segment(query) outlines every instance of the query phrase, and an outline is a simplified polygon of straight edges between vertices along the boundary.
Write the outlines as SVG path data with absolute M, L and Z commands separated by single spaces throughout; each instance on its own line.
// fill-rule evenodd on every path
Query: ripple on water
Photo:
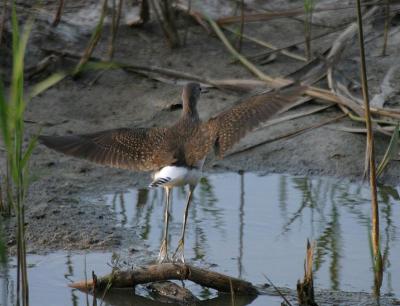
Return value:
M 189 260 L 217 265 L 213 269 L 235 276 L 242 277 L 255 283 L 265 283 L 264 274 L 277 285 L 295 288 L 296 280 L 302 277 L 306 238 L 317 241 L 317 250 L 315 258 L 315 287 L 323 289 L 372 292 L 373 280 L 369 243 L 369 216 L 370 212 L 369 191 L 366 186 L 329 178 L 311 178 L 276 175 L 259 176 L 253 173 L 208 174 L 196 188 L 193 204 L 190 209 L 186 245 L 186 256 Z M 29 263 L 34 265 L 29 269 L 32 305 L 85 305 L 86 296 L 65 286 L 72 280 L 85 279 L 85 254 L 56 253 L 45 256 L 29 255 Z M 105 195 L 103 203 L 110 206 L 117 217 L 118 226 L 129 228 L 133 226 L 140 236 L 156 253 L 162 236 L 163 224 L 163 190 L 140 190 L 132 189 L 127 192 Z M 400 247 L 398 228 L 400 220 L 400 201 L 396 188 L 383 187 L 379 189 L 382 249 L 386 263 L 381 293 L 400 296 L 400 262 L 398 258 Z M 176 188 L 172 193 L 171 248 L 176 245 L 180 232 L 186 192 L 185 188 Z M 88 253 L 86 257 L 86 270 L 89 276 L 94 269 L 98 275 L 110 272 L 111 253 Z M 2 297 L 14 285 L 13 278 L 15 270 L 12 266 L 8 272 L 9 277 L 2 276 Z M 262 296 L 251 302 L 251 305 L 280 305 L 280 298 Z M 216 296 L 211 291 L 190 287 L 202 298 Z M 122 305 L 121 296 L 114 297 L 104 305 Z M 230 299 L 218 301 L 218 305 L 230 305 Z M 142 300 L 136 302 L 144 305 Z

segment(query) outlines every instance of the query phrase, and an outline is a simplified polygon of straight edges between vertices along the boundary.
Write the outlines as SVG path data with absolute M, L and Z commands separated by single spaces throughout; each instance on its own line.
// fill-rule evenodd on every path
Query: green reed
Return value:
M 0 81 L 0 123 L 1 133 L 6 155 L 7 166 L 9 171 L 10 177 L 9 185 L 10 195 L 7 199 L 15 215 L 17 225 L 16 229 L 17 251 L 17 294 L 16 305 L 29 305 L 29 292 L 27 272 L 25 235 L 25 197 L 28 185 L 28 166 L 31 155 L 37 141 L 36 137 L 24 145 L 24 113 L 26 106 L 26 100 L 24 94 L 24 56 L 32 24 L 32 20 L 27 22 L 24 30 L 20 33 L 15 6 L 12 4 L 11 24 L 12 22 L 12 70 L 9 90 L 7 96 L 1 80 Z

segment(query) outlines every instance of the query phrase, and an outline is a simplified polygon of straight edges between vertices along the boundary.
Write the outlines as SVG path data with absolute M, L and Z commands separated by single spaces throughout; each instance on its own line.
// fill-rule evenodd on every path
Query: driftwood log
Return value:
M 137 285 L 160 281 L 173 280 L 189 280 L 202 286 L 208 287 L 219 291 L 228 293 L 233 292 L 239 295 L 257 295 L 259 290 L 249 282 L 231 277 L 215 272 L 185 264 L 165 263 L 164 264 L 152 265 L 137 268 L 137 269 L 124 271 L 118 270 L 112 273 L 102 277 L 98 277 L 96 283 L 96 289 L 102 290 L 108 287 L 115 288 L 131 288 Z M 68 286 L 85 291 L 93 289 L 94 285 L 93 280 L 74 282 Z

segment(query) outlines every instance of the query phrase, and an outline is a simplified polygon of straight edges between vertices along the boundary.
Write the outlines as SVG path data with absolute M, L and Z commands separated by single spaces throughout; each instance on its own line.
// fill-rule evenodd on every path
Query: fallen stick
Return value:
M 182 12 L 183 14 L 187 14 L 193 18 L 197 23 L 205 29 L 208 34 L 211 34 L 211 31 L 207 23 L 204 19 L 204 15 L 199 12 L 194 10 L 190 7 L 188 5 L 177 2 L 174 4 L 174 8 L 178 11 Z
M 174 280 L 189 280 L 203 286 L 208 287 L 223 292 L 231 293 L 231 286 L 235 294 L 254 295 L 258 295 L 258 289 L 249 282 L 228 276 L 215 272 L 195 267 L 191 265 L 184 264 L 164 263 L 165 264 L 151 265 L 144 267 L 140 267 L 134 270 L 116 271 L 103 277 L 98 277 L 96 285 L 96 289 L 104 289 L 111 284 L 110 288 L 127 288 L 142 284 L 159 281 Z M 73 288 L 85 291 L 93 289 L 94 285 L 91 279 L 86 281 L 80 281 L 68 285 Z
M 266 144 L 283 139 L 287 139 L 288 138 L 297 136 L 312 129 L 320 128 L 321 127 L 328 124 L 339 120 L 347 116 L 346 114 L 342 114 L 333 118 L 330 118 L 322 122 L 309 126 L 291 131 L 282 135 L 277 136 L 246 147 L 237 150 L 230 153 L 225 156 L 227 157 L 231 157 L 235 155 L 240 154 L 244 152 L 252 150 Z
M 318 106 L 317 107 L 303 111 L 296 112 L 293 114 L 288 115 L 284 116 L 280 116 L 277 118 L 268 121 L 260 126 L 258 129 L 264 128 L 283 122 L 295 119 L 313 114 L 327 109 L 333 106 L 335 104 L 330 104 L 326 105 Z
M 270 87 L 277 88 L 291 84 L 294 81 L 289 79 L 280 77 L 273 77 L 266 74 L 260 70 L 251 62 L 245 57 L 235 50 L 224 34 L 222 32 L 216 22 L 206 16 L 208 21 L 214 30 L 216 34 L 231 54 L 243 64 L 247 69 Z M 351 99 L 341 96 L 337 93 L 314 86 L 309 86 L 305 93 L 314 98 L 318 98 L 327 101 L 337 103 L 341 108 L 343 112 L 347 114 L 344 108 L 349 108 L 359 115 L 363 115 L 364 109 L 362 105 Z M 399 116 L 382 108 L 376 108 L 370 107 L 370 111 L 374 114 L 395 118 Z M 335 54 L 335 52 L 340 52 L 337 48 L 338 46 L 333 45 L 330 53 Z M 374 14 L 376 11 L 373 7 L 365 17 L 368 17 Z M 327 59 L 330 59 L 330 55 L 328 55 Z
M 275 19 L 286 18 L 290 18 L 305 15 L 305 11 L 304 8 L 296 8 L 294 9 L 289 9 L 276 11 L 272 11 L 259 13 L 249 13 L 244 16 L 244 22 L 252 22 L 269 21 Z M 315 13 L 322 12 L 343 10 L 347 10 L 351 8 L 355 8 L 356 7 L 351 5 L 339 6 L 336 5 L 327 7 L 319 8 L 315 8 L 314 11 Z M 222 17 L 215 20 L 220 25 L 224 25 L 236 23 L 241 22 L 241 16 L 229 16 L 225 17 Z M 376 1 L 372 1 L 370 2 L 366 2 L 361 5 L 365 7 L 375 5 L 382 5 L 380 4 L 376 4 Z
M 163 75 L 170 78 L 170 83 L 176 83 L 180 80 L 191 81 L 195 81 L 200 83 L 203 85 L 207 85 L 218 88 L 222 90 L 230 90 L 240 92 L 250 92 L 258 87 L 264 87 L 267 85 L 263 81 L 256 79 L 211 79 L 193 74 L 172 69 L 153 66 L 147 66 L 135 64 L 119 62 L 117 61 L 105 61 L 92 55 L 88 64 L 93 63 L 96 67 L 97 70 L 102 69 L 122 69 L 129 72 L 138 73 L 152 79 L 164 82 L 167 82 L 162 78 L 153 76 L 149 74 Z M 70 51 L 65 50 L 49 49 L 42 46 L 42 50 L 48 53 L 55 54 L 64 57 L 68 57 L 72 59 L 80 59 L 80 55 Z
M 222 28 L 237 36 L 241 36 L 245 39 L 264 47 L 281 53 L 281 54 L 286 55 L 286 56 L 300 61 L 305 62 L 308 60 L 302 56 L 284 49 L 280 50 L 278 50 L 279 48 L 269 43 L 253 37 L 249 35 L 237 33 L 236 31 L 228 27 L 226 27 Z
M 227 47 L 230 52 L 248 69 L 260 79 L 258 80 L 215 80 L 188 73 L 166 68 L 123 63 L 114 61 L 112 62 L 103 61 L 99 58 L 90 55 L 90 61 L 109 68 L 115 69 L 119 68 L 128 71 L 132 71 L 141 73 L 145 72 L 159 74 L 177 79 L 194 81 L 216 87 L 220 89 L 236 89 L 242 91 L 246 91 L 250 90 L 256 86 L 266 85 L 275 88 L 286 86 L 294 81 L 286 78 L 274 78 L 263 73 L 250 62 L 236 51 L 233 48 L 219 29 L 215 28 L 217 34 Z M 314 98 L 318 98 L 329 102 L 333 102 L 341 106 L 345 106 L 351 109 L 358 114 L 363 114 L 363 106 L 351 100 L 339 96 L 331 91 L 314 86 L 310 86 L 305 93 Z M 396 119 L 400 118 L 398 111 L 390 109 L 370 107 L 371 113 Z M 73 52 L 63 50 L 63 51 L 42 47 L 42 51 L 49 52 L 76 59 L 81 57 Z M 216 25 L 213 21 L 209 21 L 214 28 Z M 308 83 L 306 80 L 304 83 Z

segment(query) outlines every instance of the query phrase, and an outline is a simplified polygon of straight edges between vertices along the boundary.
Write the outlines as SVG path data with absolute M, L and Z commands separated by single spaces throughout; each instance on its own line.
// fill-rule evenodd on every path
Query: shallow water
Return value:
M 252 173 L 209 174 L 196 189 L 193 204 L 190 209 L 186 243 L 186 259 L 201 264 L 213 264 L 212 269 L 234 276 L 238 276 L 257 284 L 266 283 L 265 274 L 277 286 L 294 288 L 298 279 L 302 277 L 306 240 L 316 240 L 317 248 L 315 259 L 315 287 L 335 290 L 371 292 L 374 284 L 369 242 L 370 197 L 368 187 L 328 178 L 309 178 L 278 175 L 259 176 Z M 29 263 L 34 265 L 29 270 L 32 305 L 86 305 L 86 295 L 65 287 L 71 280 L 85 279 L 85 255 L 79 254 L 57 253 L 46 256 L 29 256 Z M 133 227 L 155 255 L 160 243 L 163 226 L 163 190 L 132 190 L 128 192 L 107 195 L 101 200 L 117 214 L 118 226 Z M 385 259 L 385 269 L 381 294 L 390 294 L 400 298 L 400 262 L 397 257 L 400 252 L 399 230 L 400 218 L 400 202 L 397 189 L 389 187 L 379 187 L 382 254 Z M 172 196 L 171 249 L 175 246 L 180 233 L 186 192 L 182 189 L 175 189 Z M 86 255 L 86 270 L 90 274 L 93 269 L 99 275 L 110 272 L 111 253 L 91 253 Z M 262 296 L 253 301 L 250 305 L 280 305 L 281 298 Z M 130 296 L 122 301 L 117 295 L 102 305 L 130 305 L 128 301 L 136 298 Z M 215 297 L 214 293 L 199 288 L 189 287 L 204 298 Z M 3 275 L 2 296 L 12 285 L 12 281 L 7 283 Z M 218 301 L 214 305 L 230 305 L 230 298 Z M 16 274 L 11 266 L 9 276 Z M 145 305 L 143 301 L 135 301 L 141 305 Z M 251 301 L 242 301 L 243 306 Z

